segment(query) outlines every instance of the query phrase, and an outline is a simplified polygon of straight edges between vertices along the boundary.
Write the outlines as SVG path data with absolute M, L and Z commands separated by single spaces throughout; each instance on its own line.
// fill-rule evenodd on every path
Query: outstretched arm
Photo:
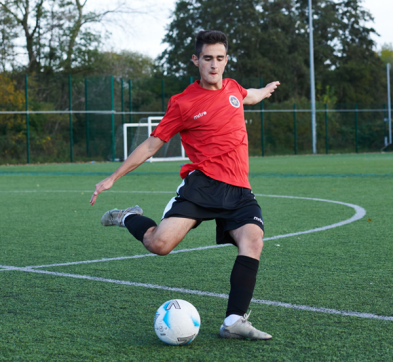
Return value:
M 244 98 L 243 103 L 245 105 L 253 105 L 260 102 L 261 101 L 266 98 L 269 98 L 274 91 L 280 83 L 280 82 L 276 81 L 271 83 L 270 83 L 263 88 L 259 89 L 247 89 L 248 95 Z
M 135 169 L 153 155 L 161 148 L 164 143 L 161 139 L 157 137 L 151 136 L 145 141 L 136 148 L 132 153 L 112 175 L 103 180 L 95 186 L 95 190 L 92 196 L 90 202 L 93 206 L 97 197 L 101 192 L 107 190 L 111 188 L 115 181 L 129 172 Z

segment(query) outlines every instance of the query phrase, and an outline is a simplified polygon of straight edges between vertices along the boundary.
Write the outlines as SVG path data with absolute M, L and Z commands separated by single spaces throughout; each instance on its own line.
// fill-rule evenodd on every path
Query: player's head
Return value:
M 201 86 L 214 89 L 221 88 L 222 78 L 228 59 L 227 51 L 228 49 L 228 41 L 226 35 L 219 31 L 211 30 L 209 31 L 200 31 L 196 38 L 195 53 L 192 57 L 193 62 L 199 69 L 201 77 Z
M 205 31 L 200 31 L 197 35 L 195 45 L 195 55 L 199 58 L 203 49 L 204 45 L 220 44 L 224 45 L 225 49 L 225 53 L 227 53 L 228 49 L 228 41 L 227 37 L 223 32 L 214 30 L 209 30 Z

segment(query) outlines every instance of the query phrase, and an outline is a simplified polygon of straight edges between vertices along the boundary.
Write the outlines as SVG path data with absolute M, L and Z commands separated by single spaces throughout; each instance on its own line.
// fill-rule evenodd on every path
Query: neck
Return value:
M 210 90 L 218 90 L 222 88 L 222 77 L 219 82 L 213 84 L 209 83 L 205 80 L 201 79 L 199 84 L 200 84 L 201 87 Z

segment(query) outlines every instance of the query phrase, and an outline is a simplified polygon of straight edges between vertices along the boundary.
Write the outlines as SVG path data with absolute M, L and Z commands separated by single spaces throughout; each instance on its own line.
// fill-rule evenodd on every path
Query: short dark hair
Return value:
M 197 34 L 196 38 L 195 49 L 195 55 L 199 58 L 201 52 L 204 44 L 215 44 L 220 43 L 224 45 L 227 53 L 228 49 L 228 41 L 227 37 L 223 32 L 215 30 L 208 30 L 206 31 L 201 31 Z

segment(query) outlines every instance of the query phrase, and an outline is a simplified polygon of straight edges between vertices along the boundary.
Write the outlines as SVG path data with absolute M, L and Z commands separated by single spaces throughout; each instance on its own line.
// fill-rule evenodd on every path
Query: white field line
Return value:
M 94 260 L 65 263 L 52 264 L 29 267 L 17 267 L 0 265 L 0 271 L 5 270 L 14 270 L 74 278 L 113 283 L 117 284 L 144 287 L 154 289 L 158 289 L 183 293 L 215 297 L 228 299 L 228 295 L 181 288 L 170 287 L 151 284 L 117 280 L 73 274 L 54 272 L 43 270 L 38 270 L 34 268 L 61 266 L 118 260 L 155 256 L 154 254 L 137 255 L 125 257 L 109 258 Z M 337 223 L 322 227 L 305 231 L 280 235 L 264 239 L 265 241 L 270 240 L 320 231 L 326 230 L 344 225 L 360 219 L 364 217 L 366 213 L 365 209 L 357 205 L 337 201 L 313 198 L 276 195 L 267 195 L 257 194 L 254 196 L 265 197 L 274 197 L 296 199 L 302 199 L 316 201 L 335 203 L 350 207 L 355 210 L 355 214 L 349 219 Z M 293 309 L 355 317 L 362 318 L 393 321 L 393 317 L 387 316 L 382 316 L 369 313 L 364 313 L 331 309 L 292 304 L 274 301 L 262 300 L 253 298 L 251 302 L 255 303 L 276 306 Z M 177 250 L 170 253 L 172 254 L 193 251 L 210 249 L 228 246 L 232 244 L 226 244 L 222 245 L 216 245 L 187 249 Z M 174 193 L 167 191 L 122 191 L 126 193 Z M 80 191 L 66 191 L 68 190 L 56 191 L 38 191 L 39 192 L 82 192 Z M 110 191 L 114 193 L 119 191 Z
M 281 235 L 276 236 L 269 238 L 264 238 L 264 240 L 272 240 L 284 237 L 294 236 L 298 235 L 305 234 L 322 231 L 342 226 L 353 222 L 363 218 L 366 214 L 366 210 L 363 207 L 353 204 L 330 200 L 315 198 L 299 197 L 293 196 L 275 195 L 271 195 L 255 194 L 255 196 L 266 197 L 284 198 L 295 199 L 300 199 L 316 201 L 332 203 L 343 205 L 354 209 L 355 213 L 352 217 L 346 220 L 319 228 L 312 229 L 305 231 L 292 233 Z
M 142 283 L 119 280 L 73 274 L 47 271 L 45 270 L 40 270 L 24 267 L 2 266 L 3 267 L 12 270 L 43 274 L 89 280 L 95 281 L 106 282 L 117 284 L 148 288 L 151 289 L 157 289 L 181 293 L 191 294 L 205 296 L 215 297 L 224 299 L 228 299 L 229 295 L 188 289 L 164 286 L 146 283 Z M 282 307 L 291 309 L 339 315 L 378 320 L 393 321 L 393 316 L 382 316 L 369 313 L 365 313 L 350 311 L 346 311 L 333 309 L 316 307 L 273 301 L 257 299 L 253 298 L 250 302 L 254 303 Z
M 282 238 L 317 232 L 334 228 L 351 223 L 364 217 L 366 213 L 365 209 L 357 205 L 337 201 L 322 199 L 292 196 L 274 195 L 255 194 L 255 196 L 262 197 L 274 197 L 278 198 L 301 199 L 316 201 L 333 203 L 342 205 L 353 208 L 355 210 L 355 214 L 350 218 L 346 220 L 333 224 L 318 228 L 292 233 L 285 234 L 264 238 L 264 241 L 274 240 Z M 141 255 L 128 256 L 82 261 L 70 262 L 33 266 L 29 266 L 29 268 L 41 268 L 62 266 L 71 265 L 94 263 L 108 261 L 121 260 L 154 256 L 154 254 L 143 254 Z M 174 254 L 184 252 L 195 251 L 218 248 L 233 245 L 231 244 L 226 244 L 222 245 L 214 245 L 173 251 L 169 254 Z M 143 191 L 143 193 L 162 193 L 162 191 Z M 128 191 L 131 193 L 136 193 L 133 191 Z M 138 191 L 138 193 L 142 193 L 142 191 Z M 171 191 L 166 193 L 172 193 Z
M 26 268 L 42 268 L 62 266 L 93 263 L 109 261 L 120 260 L 140 258 L 147 257 L 155 257 L 158 255 L 149 253 L 150 254 L 143 254 L 139 255 L 129 256 L 110 258 L 107 258 L 92 260 L 62 263 L 43 265 L 33 266 L 29 266 Z M 214 245 L 194 248 L 177 250 L 170 252 L 170 254 L 173 254 L 185 252 L 202 250 L 228 246 L 233 244 L 222 244 L 220 245 Z

